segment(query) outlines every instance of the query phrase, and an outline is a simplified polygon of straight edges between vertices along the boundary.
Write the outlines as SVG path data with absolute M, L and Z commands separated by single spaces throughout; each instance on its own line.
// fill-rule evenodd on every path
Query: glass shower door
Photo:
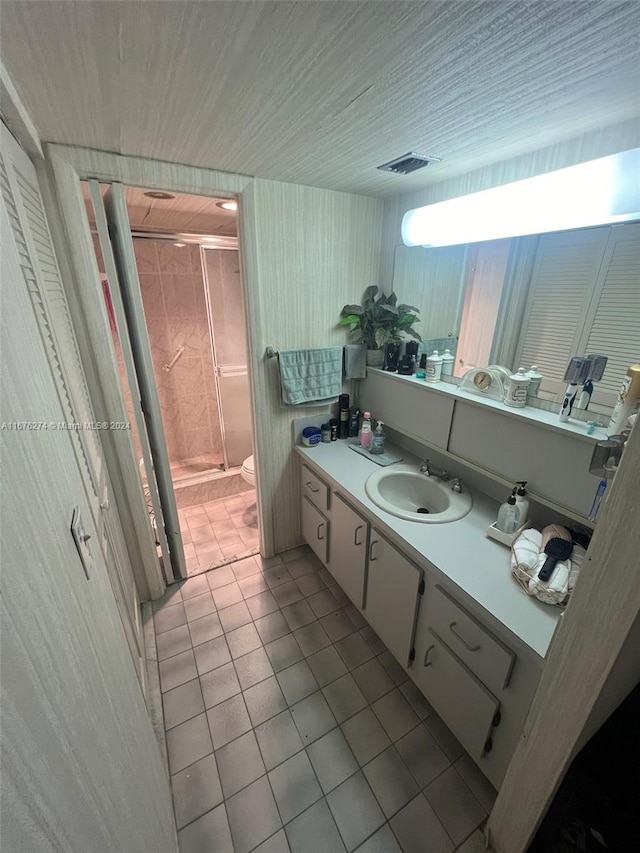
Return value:
M 252 452 L 252 420 L 246 350 L 246 332 L 242 286 L 237 249 L 203 248 L 201 250 L 206 279 L 206 294 L 211 332 L 216 388 L 223 439 L 225 467 L 239 467 Z

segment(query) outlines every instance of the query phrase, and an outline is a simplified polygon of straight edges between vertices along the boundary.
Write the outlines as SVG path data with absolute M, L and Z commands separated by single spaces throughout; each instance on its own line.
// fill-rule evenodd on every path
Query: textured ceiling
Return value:
M 1 2 L 3 60 L 43 139 L 314 186 L 380 196 L 396 195 L 637 116 L 640 112 L 640 2 L 543 0 L 519 2 L 405 2 L 401 0 L 273 2 L 56 2 Z M 377 172 L 376 165 L 412 150 L 441 157 L 443 162 L 406 177 Z
M 132 228 L 143 229 L 156 229 L 221 236 L 237 236 L 235 212 L 219 208 L 216 203 L 229 200 L 202 196 L 176 193 L 172 199 L 156 199 L 145 196 L 146 189 L 137 187 L 125 187 L 125 196 L 128 215 Z M 82 189 L 89 220 L 92 226 L 95 222 L 88 183 L 82 181 Z M 108 188 L 106 184 L 101 186 L 104 193 Z

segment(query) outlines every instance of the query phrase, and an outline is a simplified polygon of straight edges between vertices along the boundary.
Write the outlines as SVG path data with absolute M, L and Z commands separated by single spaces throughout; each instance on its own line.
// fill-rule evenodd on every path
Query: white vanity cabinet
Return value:
M 303 464 L 301 468 L 301 481 L 302 503 L 301 512 L 303 537 L 322 562 L 326 564 L 328 559 L 329 535 L 329 521 L 326 515 L 329 505 L 329 486 L 307 466 Z
M 411 678 L 493 784 L 499 787 L 521 731 L 524 720 L 539 679 L 540 670 L 530 657 L 516 653 L 456 599 L 455 594 L 437 579 L 435 572 L 427 571 L 426 586 L 415 635 L 415 659 L 408 672 Z
M 370 538 L 364 616 L 400 664 L 407 667 L 412 657 L 414 631 L 421 592 L 424 588 L 423 572 L 409 560 L 374 527 L 371 531 Z
M 365 578 L 369 532 L 369 522 L 351 507 L 340 494 L 333 492 L 331 496 L 331 533 L 329 559 L 326 567 L 357 608 L 362 611 L 364 602 Z
M 500 787 L 526 718 L 543 666 L 542 658 L 523 644 L 436 567 L 424 556 L 415 562 L 384 534 L 375 513 L 350 504 L 351 492 L 331 478 L 331 486 L 307 464 L 301 464 L 302 535 L 364 617 L 494 786 Z

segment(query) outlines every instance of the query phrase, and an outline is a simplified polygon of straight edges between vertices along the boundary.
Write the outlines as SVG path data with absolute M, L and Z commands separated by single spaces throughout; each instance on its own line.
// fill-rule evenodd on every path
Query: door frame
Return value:
M 103 305 L 102 288 L 80 183 L 91 178 L 104 182 L 213 197 L 238 199 L 238 248 L 243 274 L 249 378 L 254 436 L 257 435 L 254 379 L 251 367 L 260 358 L 252 349 L 251 325 L 256 322 L 249 271 L 256 266 L 243 260 L 250 250 L 246 243 L 255 232 L 255 211 L 250 190 L 253 182 L 251 177 L 54 144 L 45 144 L 45 160 L 37 164 L 47 215 L 52 223 L 53 239 L 66 264 L 64 279 L 70 283 L 69 299 L 81 354 L 93 395 L 99 400 L 98 411 L 110 411 L 109 420 L 127 420 L 125 404 L 106 310 Z M 128 553 L 139 555 L 141 570 L 141 599 L 160 597 L 166 587 L 152 538 L 142 529 L 148 526 L 147 508 L 141 485 L 132 441 L 104 452 L 105 460 L 125 508 L 124 513 L 132 521 L 124 532 Z M 260 471 L 257 481 L 260 551 L 268 555 L 274 553 L 273 532 L 268 523 L 260 490 Z

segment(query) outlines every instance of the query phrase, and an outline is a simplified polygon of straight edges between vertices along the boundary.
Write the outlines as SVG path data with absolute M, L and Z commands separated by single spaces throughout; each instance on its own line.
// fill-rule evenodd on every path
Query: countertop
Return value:
M 418 561 L 425 559 L 477 603 L 496 621 L 541 658 L 545 657 L 561 613 L 560 608 L 544 604 L 525 594 L 510 573 L 510 550 L 505 546 L 485 537 L 486 528 L 496 520 L 499 503 L 476 491 L 472 491 L 473 508 L 462 520 L 441 524 L 418 523 L 398 518 L 377 507 L 366 495 L 365 482 L 369 475 L 381 469 L 374 462 L 350 450 L 348 442 L 341 440 L 308 448 L 298 445 L 295 449 L 305 462 L 311 463 L 333 488 L 351 497 L 355 509 L 359 507 L 373 518 L 377 528 L 405 550 L 407 555 Z M 389 447 L 403 457 L 404 462 L 419 465 L 419 460 L 403 450 Z

